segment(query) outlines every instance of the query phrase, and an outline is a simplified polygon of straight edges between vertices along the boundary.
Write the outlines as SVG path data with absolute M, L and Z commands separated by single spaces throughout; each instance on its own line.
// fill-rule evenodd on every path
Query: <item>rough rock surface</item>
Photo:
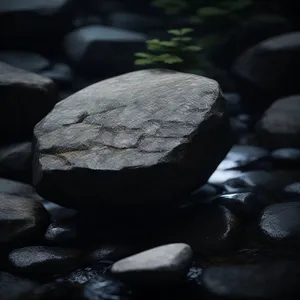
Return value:
M 49 79 L 43 77 L 11 66 L 4 63 L 0 62 L 0 138 L 0 144 L 11 142 L 23 141 L 32 137 L 32 132 L 34 127 L 52 108 L 57 100 L 54 83 Z
M 112 274 L 123 280 L 130 282 L 133 284 L 143 284 L 147 285 L 150 284 L 159 284 L 176 281 L 184 276 L 188 270 L 192 262 L 193 254 L 191 248 L 186 244 L 170 244 L 151 249 L 120 260 L 113 265 L 111 269 Z
M 171 203 L 204 184 L 231 147 L 230 133 L 227 116 L 223 107 L 223 99 L 218 83 L 205 77 L 166 70 L 144 70 L 126 74 L 97 83 L 82 90 L 57 104 L 54 108 L 35 128 L 35 151 L 34 182 L 40 195 L 59 204 L 80 209 L 104 205 Z
M 261 141 L 265 146 L 272 149 L 277 148 L 281 148 L 300 147 L 300 117 L 299 119 L 300 111 L 300 95 L 295 95 L 287 97 L 278 100 L 267 110 L 257 126 L 257 131 Z
M 80 254 L 79 250 L 70 249 L 66 249 L 58 247 L 35 246 L 31 246 L 13 250 L 9 255 L 9 263 L 12 269 L 16 272 L 29 275 L 42 275 L 46 274 L 49 275 L 63 273 L 67 272 L 75 268 Z
M 263 212 L 260 221 L 259 227 L 263 235 L 268 239 L 275 242 L 282 244 L 287 242 L 294 246 L 300 245 L 299 241 L 300 231 L 300 202 L 286 202 L 272 205 L 267 207 Z
M 14 243 L 12 242 L 22 243 L 35 237 L 41 235 L 46 228 L 49 222 L 48 217 L 48 213 L 40 203 L 36 200 L 18 196 L 0 193 L 0 244 L 5 243 Z

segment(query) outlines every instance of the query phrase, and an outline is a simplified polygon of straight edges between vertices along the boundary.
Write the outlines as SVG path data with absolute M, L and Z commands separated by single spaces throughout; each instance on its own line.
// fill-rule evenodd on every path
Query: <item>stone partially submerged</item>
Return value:
M 39 193 L 46 199 L 63 205 L 80 209 L 113 205 L 162 204 L 172 203 L 204 184 L 231 147 L 230 133 L 227 116 L 224 109 L 222 94 L 218 83 L 205 77 L 166 70 L 142 70 L 111 78 L 87 87 L 57 104 L 54 108 L 35 128 L 34 182 Z

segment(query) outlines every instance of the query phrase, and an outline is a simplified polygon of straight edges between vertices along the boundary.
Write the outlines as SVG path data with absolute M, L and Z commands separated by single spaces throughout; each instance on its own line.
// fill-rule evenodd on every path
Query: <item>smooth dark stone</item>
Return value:
M 27 71 L 36 73 L 41 71 L 45 69 L 50 66 L 50 62 L 47 59 L 36 53 L 25 52 L 19 51 L 0 51 L 0 61 L 2 61 L 8 64 L 17 68 L 23 69 Z
M 276 204 L 269 206 L 263 211 L 259 224 L 259 228 L 262 235 L 268 240 L 275 242 L 279 245 L 285 245 L 285 243 L 290 244 L 296 246 L 300 245 L 300 202 L 288 202 L 286 203 L 282 203 Z
M 28 184 L 21 182 L 8 179 L 4 178 L 0 178 L 0 193 L 8 194 L 12 195 L 21 196 L 28 198 L 41 199 L 36 193 L 34 187 Z
M 38 193 L 47 200 L 83 211 L 103 210 L 111 208 L 115 212 L 119 208 L 129 210 L 137 208 L 175 205 L 197 188 L 204 184 L 231 147 L 231 136 L 226 113 L 223 109 L 223 99 L 216 82 L 201 76 L 169 70 L 152 69 L 128 73 L 99 82 L 84 89 L 57 104 L 53 110 L 36 126 L 34 132 L 36 140 L 35 147 L 34 180 Z M 210 117 L 205 118 L 207 112 Z
M 96 15 L 86 15 L 82 16 L 76 16 L 74 20 L 73 18 L 73 26 L 76 28 L 78 28 L 93 25 L 102 25 L 103 23 L 103 19 Z
M 45 0 L 31 0 L 25 1 L 12 0 L 8 1 L 1 1 L 0 10 L 0 38 L 7 43 L 11 43 L 15 45 L 14 41 L 28 42 L 28 39 L 35 40 L 35 38 L 42 39 L 44 43 L 51 37 L 65 32 L 71 24 L 72 13 L 72 9 L 74 9 L 74 1 L 70 0 L 55 0 L 51 1 Z
M 249 132 L 249 128 L 248 124 L 245 123 L 241 121 L 237 118 L 230 118 L 230 123 L 232 132 L 237 136 L 244 134 L 248 132 Z
M 219 297 L 216 299 L 271 299 L 298 299 L 300 292 L 299 284 L 300 267 L 299 263 L 290 261 L 288 262 L 283 261 L 281 262 L 267 263 L 258 265 L 248 266 L 230 266 L 212 267 L 205 270 L 202 277 L 203 286 L 206 290 L 209 297 Z
M 291 184 L 286 186 L 284 189 L 284 192 L 289 193 L 295 196 L 300 196 L 300 182 L 295 182 Z
M 75 242 L 77 237 L 76 227 L 75 220 L 71 219 L 65 219 L 63 220 L 55 221 L 49 225 L 49 226 L 46 231 L 45 236 L 45 240 L 47 243 L 61 245 L 65 245 L 69 243 Z
M 252 172 L 247 172 L 238 178 L 230 179 L 226 181 L 224 185 L 225 189 L 229 192 L 252 191 L 260 191 L 264 192 L 273 193 L 276 197 L 276 194 L 283 192 L 284 187 L 288 184 L 299 180 L 300 174 L 299 172 L 278 171 L 274 172 L 260 171 L 250 171 Z
M 79 284 L 66 282 L 50 282 L 52 283 L 45 284 L 36 288 L 29 292 L 23 295 L 18 300 L 64 300 L 68 299 L 73 300 L 85 300 L 86 298 L 82 295 L 82 291 L 83 287 Z M 96 299 L 99 300 L 101 299 Z
M 259 147 L 249 146 L 235 145 L 229 152 L 225 158 L 218 167 L 218 170 L 222 170 L 239 169 L 243 170 L 259 168 L 262 163 L 267 161 L 269 157 L 268 151 L 264 149 Z
M 31 140 L 34 126 L 51 110 L 58 99 L 54 83 L 49 79 L 33 73 L 28 72 L 24 70 L 13 67 L 4 63 L 0 62 L 0 140 L 0 145 L 21 142 Z
M 224 93 L 224 97 L 226 101 L 225 100 L 227 110 L 230 116 L 236 116 L 241 113 L 243 112 L 242 104 L 242 100 L 240 95 L 239 94 L 231 93 Z
M 284 148 L 282 149 L 278 149 L 272 152 L 271 155 L 273 162 L 274 165 L 279 168 L 286 169 L 299 168 L 300 166 L 300 149 L 294 148 Z
M 31 246 L 13 250 L 10 254 L 8 259 L 10 267 L 16 272 L 28 276 L 33 276 L 35 277 L 53 275 L 65 273 L 77 267 L 79 262 L 80 251 L 73 249 L 62 248 L 58 247 L 36 246 Z
M 267 205 L 268 201 L 265 196 L 247 192 L 244 193 L 238 193 L 226 194 L 216 197 L 213 201 L 225 207 L 240 218 L 249 218 L 257 216 L 263 207 Z
M 93 300 L 97 299 L 106 300 L 125 300 L 129 299 L 129 293 L 128 289 L 124 286 L 124 284 L 114 279 L 109 279 L 111 278 L 101 276 L 101 277 L 96 278 L 89 281 L 84 285 L 83 293 L 84 297 L 85 300 Z
M 298 82 L 294 76 L 300 66 L 299 58 L 300 44 L 300 32 L 294 31 L 267 39 L 244 52 L 241 56 L 237 58 L 232 68 L 232 72 L 237 80 L 237 84 L 240 92 L 245 100 L 257 111 L 263 111 L 277 98 L 288 95 L 298 94 L 300 90 Z M 266 146 L 272 147 L 276 145 L 270 144 L 271 139 L 262 139 Z M 296 120 L 297 113 L 293 112 L 294 117 L 293 120 Z M 277 122 L 281 123 L 283 119 L 278 117 Z M 278 147 L 288 147 L 293 145 L 282 145 Z
M 32 181 L 32 142 L 25 142 L 24 143 L 14 144 L 9 145 L 0 147 L 0 176 L 16 180 L 20 180 L 28 183 Z
M 72 217 L 74 217 L 77 215 L 77 211 L 76 211 L 72 209 L 66 208 L 54 203 L 50 202 L 46 200 L 42 199 L 41 202 L 45 208 L 49 213 L 51 217 L 51 220 L 54 221 L 65 219 Z
M 161 235 L 159 239 L 159 244 L 176 243 L 185 243 L 191 246 L 192 249 L 196 254 L 216 252 L 222 251 L 234 248 L 238 240 L 240 229 L 240 222 L 238 218 L 226 208 L 223 206 L 215 204 L 206 204 L 208 205 L 203 205 L 196 208 L 191 207 L 190 211 L 187 211 L 185 217 L 181 218 L 176 218 L 176 221 L 170 222 L 173 224 L 165 229 L 160 230 Z
M 111 14 L 108 18 L 109 23 L 113 27 L 120 28 L 128 30 L 132 30 L 140 32 L 145 32 L 146 34 L 149 30 L 161 27 L 163 25 L 162 24 L 161 20 L 152 18 L 148 16 L 133 13 L 125 12 L 119 11 L 121 12 L 115 12 Z
M 266 39 L 275 36 L 288 32 L 292 30 L 292 25 L 290 19 L 285 17 L 281 10 L 279 14 L 271 13 L 270 9 L 266 9 L 265 13 L 261 13 L 261 9 L 257 11 L 239 22 L 238 26 L 235 26 L 234 30 L 231 35 L 221 47 L 215 47 L 217 48 L 212 58 L 223 68 L 227 68 L 231 66 L 235 59 L 244 51 Z M 266 7 L 270 8 L 269 3 L 267 3 Z M 291 7 L 288 3 L 286 6 Z
M 256 126 L 258 136 L 261 144 L 270 149 L 287 148 L 300 148 L 300 120 L 299 116 L 300 112 L 300 94 L 282 98 L 277 100 L 270 106 Z M 299 158 L 299 154 L 297 154 L 298 160 Z M 300 42 L 299 44 L 299 51 L 300 49 Z
M 65 36 L 63 44 L 65 53 L 74 66 L 85 74 L 94 76 L 103 74 L 113 76 L 137 69 L 134 65 L 134 53 L 144 51 L 145 46 L 146 36 L 140 33 L 125 30 L 107 26 L 95 25 L 92 25 L 76 29 Z
M 38 200 L 27 198 L 23 196 L 18 196 L 0 193 L 0 244 L 6 244 L 15 243 L 22 244 L 35 238 L 42 236 L 49 223 L 49 216 L 47 212 Z
M 46 70 L 42 72 L 40 72 L 40 75 L 47 77 L 54 81 L 59 88 L 65 87 L 69 87 L 71 84 L 73 80 L 73 72 L 71 68 L 67 65 L 63 63 L 55 63 L 51 68 Z
M 13 300 L 21 298 L 19 299 L 24 299 L 23 296 L 25 294 L 39 285 L 35 282 L 26 278 L 18 277 L 9 273 L 0 271 L 0 296 L 1 300 Z
M 200 199 L 204 200 L 211 197 L 215 196 L 219 191 L 220 190 L 216 187 L 210 184 L 206 184 L 196 190 L 192 193 L 190 198 L 200 200 Z
M 137 248 L 137 247 L 125 245 L 113 245 L 108 244 L 100 247 L 89 254 L 87 256 L 85 259 L 86 264 L 89 265 L 96 265 L 104 263 L 112 263 L 124 258 L 132 255 L 138 253 L 140 249 Z

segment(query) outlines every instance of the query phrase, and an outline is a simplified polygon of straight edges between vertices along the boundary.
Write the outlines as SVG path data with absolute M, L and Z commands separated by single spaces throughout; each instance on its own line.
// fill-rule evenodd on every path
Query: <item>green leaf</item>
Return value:
M 189 45 L 191 46 L 186 46 L 182 48 L 183 51 L 192 52 L 197 52 L 203 49 L 199 46 L 193 45 Z
M 177 45 L 178 44 L 172 41 L 161 41 L 160 44 L 161 46 L 170 47 L 176 47 Z
M 176 42 L 179 41 L 185 42 L 190 41 L 193 39 L 190 37 L 175 37 L 177 38 L 172 38 L 171 40 Z
M 158 57 L 160 61 L 161 61 L 167 64 L 172 64 L 179 63 L 183 62 L 183 58 L 182 60 L 179 56 L 173 55 L 166 53 L 167 54 L 162 54 Z
M 181 31 L 181 35 L 186 35 L 184 34 L 190 33 L 194 31 L 194 29 L 190 28 L 183 28 L 179 31 Z
M 206 7 L 200 8 L 197 12 L 197 16 L 201 17 L 199 18 L 217 17 L 223 16 L 227 14 L 229 12 L 226 10 L 221 8 L 215 7 L 211 6 L 213 7 Z
M 153 60 L 145 59 L 137 59 L 136 61 L 135 59 L 135 64 L 138 65 L 150 65 L 154 63 Z
M 150 58 L 153 56 L 151 54 L 145 53 L 139 52 L 141 53 L 135 53 L 136 58 L 137 57 L 144 58 Z
M 151 39 L 153 40 L 148 40 L 147 43 L 150 44 L 159 44 L 161 41 L 158 39 Z
M 177 35 L 175 36 L 180 36 L 181 34 L 181 30 L 177 29 L 173 29 L 166 31 L 170 34 Z

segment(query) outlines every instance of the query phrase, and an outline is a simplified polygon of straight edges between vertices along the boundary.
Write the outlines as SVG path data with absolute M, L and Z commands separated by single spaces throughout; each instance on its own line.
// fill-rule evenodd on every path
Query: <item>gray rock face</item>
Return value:
M 0 62 L 0 97 L 1 101 L 0 106 L 0 144 L 4 143 L 22 141 L 32 138 L 33 127 L 49 112 L 57 100 L 54 83 L 49 79 L 40 76 L 20 69 L 15 68 Z
M 98 75 L 105 73 L 115 74 L 115 70 L 125 70 L 125 72 L 134 68 L 134 53 L 144 50 L 146 38 L 143 34 L 117 28 L 97 25 L 90 25 L 73 31 L 64 38 L 64 49 L 66 54 L 74 64 L 84 72 L 89 74 Z
M 152 285 L 176 281 L 186 275 L 192 261 L 193 255 L 191 248 L 186 244 L 170 244 L 151 249 L 126 258 L 115 263 L 111 269 L 112 274 L 123 280 L 136 284 Z
M 260 121 L 257 125 L 257 131 L 261 141 L 265 146 L 272 149 L 279 148 L 300 147 L 300 117 L 299 119 L 300 111 L 300 95 L 295 95 L 280 99 L 273 103 L 271 107 L 266 111 L 264 115 Z
M 230 133 L 227 116 L 223 108 L 223 101 L 218 83 L 205 77 L 164 70 L 145 70 L 126 74 L 97 83 L 82 90 L 57 104 L 53 110 L 35 127 L 35 154 L 34 181 L 40 194 L 45 198 L 63 205 L 81 209 L 105 205 L 170 203 L 194 190 L 203 184 L 225 156 L 231 145 Z
M 41 235 L 46 228 L 49 221 L 47 212 L 41 204 L 36 200 L 12 195 L 4 194 L 0 194 L 0 244 L 5 243 L 22 243 L 35 237 Z

